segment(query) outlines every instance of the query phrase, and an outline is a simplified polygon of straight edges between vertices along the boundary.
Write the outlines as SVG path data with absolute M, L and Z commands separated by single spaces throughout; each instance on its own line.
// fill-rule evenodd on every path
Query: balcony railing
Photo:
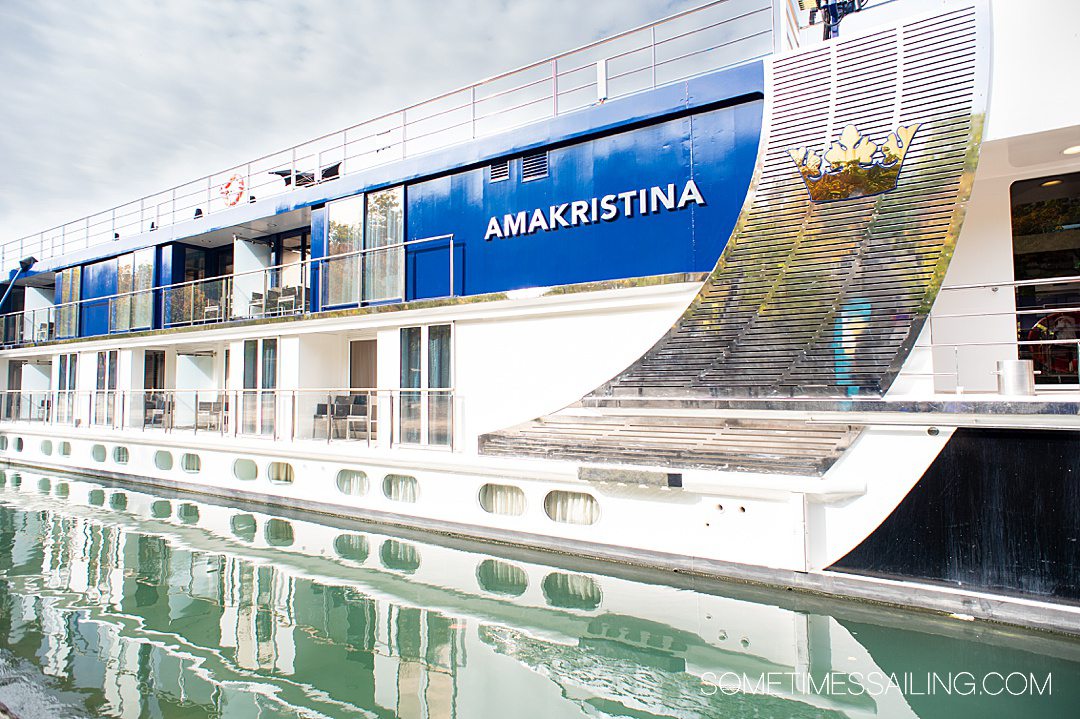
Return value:
M 6 268 L 30 254 L 42 259 L 221 212 L 241 203 L 273 196 L 363 170 L 569 113 L 609 99 L 620 97 L 759 58 L 772 51 L 774 17 L 772 0 L 719 0 L 485 80 L 325 136 L 71 222 L 0 245 L 0 268 Z
M 67 432 L 89 428 L 263 438 L 273 440 L 307 441 L 377 445 L 383 437 L 387 446 L 453 448 L 460 401 L 453 389 L 410 389 L 331 388 L 327 389 L 165 390 L 134 390 L 46 391 L 10 390 L 0 392 L 0 422 L 63 426 Z
M 444 295 L 424 295 L 424 299 L 457 295 L 458 287 L 455 280 L 454 235 L 447 234 L 222 276 L 203 279 L 0 315 L 0 331 L 4 348 L 60 340 L 137 331 L 291 315 L 304 315 L 329 309 L 377 303 L 404 302 L 408 283 L 418 280 L 408 269 L 408 249 L 426 246 L 447 254 L 447 273 L 423 276 L 446 290 Z M 87 313 L 104 312 L 108 319 L 106 332 L 89 333 L 80 318 Z M 321 287 L 319 307 L 312 311 L 310 287 Z M 159 320 L 153 319 L 155 302 Z

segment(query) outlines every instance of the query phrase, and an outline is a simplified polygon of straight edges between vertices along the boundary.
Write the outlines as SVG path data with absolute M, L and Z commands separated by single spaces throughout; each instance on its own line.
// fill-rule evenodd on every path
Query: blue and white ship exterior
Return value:
M 1079 477 L 1080 101 L 1051 93 L 1054 69 L 1075 61 L 1065 28 L 1080 22 L 1080 9 L 1064 3 L 1038 14 L 983 0 L 897 0 L 848 16 L 841 38 L 824 41 L 792 0 L 722 0 L 71 223 L 0 246 L 9 291 L 2 317 L 0 455 L 7 461 L 675 569 L 859 595 L 1022 623 L 1080 630 Z

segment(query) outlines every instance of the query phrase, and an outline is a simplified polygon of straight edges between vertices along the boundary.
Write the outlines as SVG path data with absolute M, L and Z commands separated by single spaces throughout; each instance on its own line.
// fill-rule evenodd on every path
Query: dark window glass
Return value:
M 1077 345 L 1080 340 L 1080 313 L 1074 310 L 1080 306 L 1080 172 L 1017 182 L 1011 188 L 1014 274 L 1017 281 L 1016 296 L 1019 358 L 1033 360 L 1036 372 L 1036 382 L 1042 384 L 1077 384 L 1079 371 Z

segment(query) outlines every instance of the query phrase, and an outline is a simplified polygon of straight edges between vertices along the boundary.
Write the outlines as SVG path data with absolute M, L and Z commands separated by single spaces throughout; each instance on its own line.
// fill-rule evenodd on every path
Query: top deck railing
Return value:
M 772 0 L 718 0 L 485 80 L 286 149 L 44 231 L 0 244 L 0 271 L 12 270 L 19 259 L 32 255 L 41 260 L 224 211 L 233 206 L 334 179 L 370 168 L 579 110 L 609 99 L 624 96 L 765 56 L 773 50 L 774 16 Z

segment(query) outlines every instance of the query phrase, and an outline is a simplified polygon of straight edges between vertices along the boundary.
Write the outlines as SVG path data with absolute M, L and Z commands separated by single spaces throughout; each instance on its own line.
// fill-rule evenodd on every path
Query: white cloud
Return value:
M 101 3 L 72 3 L 61 0 L 6 0 L 0 7 L 0 155 L 5 163 L 0 178 L 0 241 L 10 240 L 204 175 L 610 34 L 666 15 L 691 4 L 685 0 L 563 0 L 384 2 L 353 0 L 188 0 L 181 2 L 111 0 Z

